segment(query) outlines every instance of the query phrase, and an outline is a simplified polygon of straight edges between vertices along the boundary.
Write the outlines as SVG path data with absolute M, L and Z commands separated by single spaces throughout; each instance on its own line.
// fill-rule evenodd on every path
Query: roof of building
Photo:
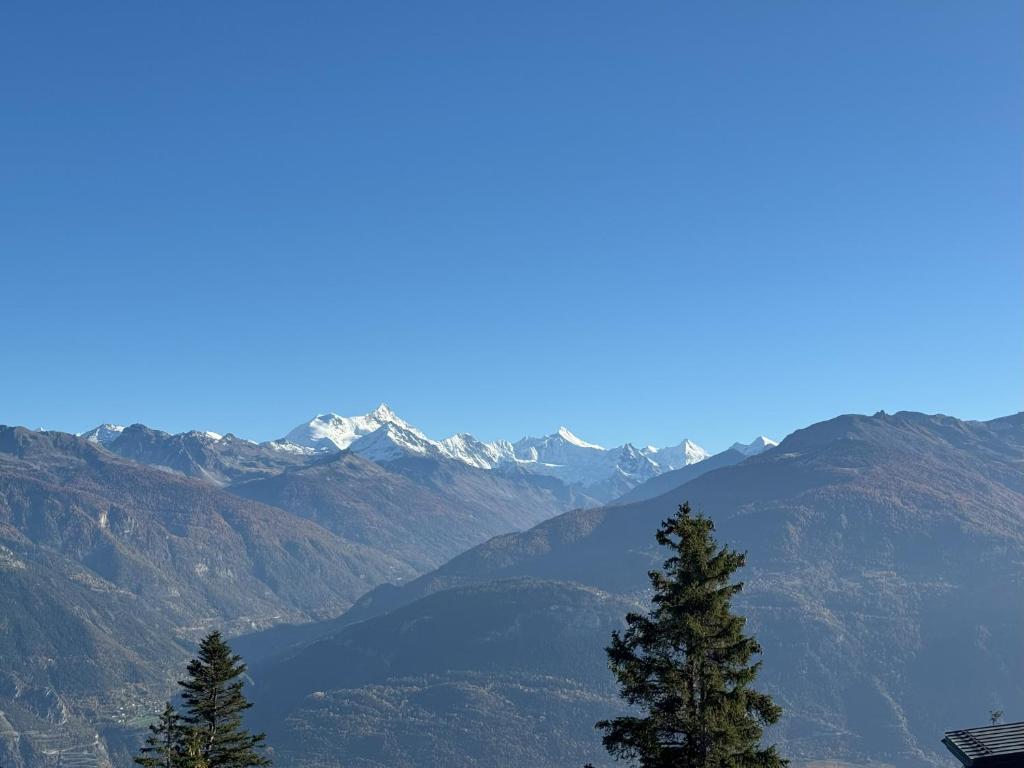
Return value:
M 967 768 L 993 768 L 1005 766 L 1024 766 L 1024 721 L 1006 724 L 951 731 L 946 733 L 943 742 L 949 750 Z

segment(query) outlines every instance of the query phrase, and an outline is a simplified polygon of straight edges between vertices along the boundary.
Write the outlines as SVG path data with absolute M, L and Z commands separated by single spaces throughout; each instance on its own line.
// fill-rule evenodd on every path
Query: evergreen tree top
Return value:
M 269 765 L 270 761 L 258 751 L 263 745 L 264 734 L 250 734 L 243 726 L 242 714 L 252 706 L 243 693 L 243 677 L 246 667 L 240 656 L 234 653 L 218 631 L 212 631 L 201 641 L 197 657 L 188 664 L 186 679 L 179 682 L 185 707 L 183 718 L 185 727 L 181 742 L 181 750 L 187 757 L 187 765 L 214 768 L 245 768 Z
M 156 724 L 149 725 L 150 733 L 134 762 L 144 768 L 183 768 L 179 746 L 179 742 L 181 734 L 181 718 L 168 701 Z
M 786 764 L 773 747 L 761 748 L 763 726 L 777 722 L 782 712 L 769 696 L 751 688 L 761 663 L 752 659 L 762 651 L 755 638 L 744 634 L 745 619 L 731 611 L 731 598 L 742 589 L 742 583 L 733 581 L 733 574 L 745 564 L 745 554 L 717 544 L 712 521 L 683 504 L 675 515 L 663 522 L 656 534 L 657 542 L 671 551 L 662 569 L 651 571 L 652 607 L 646 614 L 629 613 L 625 632 L 614 632 L 607 653 L 624 701 L 644 714 L 598 722 L 606 748 L 615 757 L 637 760 L 642 767 L 719 768 L 777 768 Z

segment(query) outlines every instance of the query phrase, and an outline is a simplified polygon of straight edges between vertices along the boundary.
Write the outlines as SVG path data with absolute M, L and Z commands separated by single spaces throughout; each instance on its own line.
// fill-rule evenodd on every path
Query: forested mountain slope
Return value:
M 10 729 L 7 739 L 0 732 L 0 754 L 16 742 L 23 756 L 7 761 L 17 766 L 56 733 L 66 734 L 88 720 L 94 729 L 145 713 L 165 694 L 194 637 L 213 625 L 235 633 L 287 621 L 300 621 L 336 615 L 372 585 L 413 574 L 409 566 L 381 552 L 349 542 L 310 521 L 192 480 L 118 458 L 84 439 L 61 433 L 44 433 L 0 427 L 0 659 L 0 708 Z
M 365 597 L 319 643 L 292 650 L 267 664 L 265 697 L 275 698 L 278 669 L 300 670 L 306 662 L 346 689 L 347 702 L 375 691 L 387 701 L 398 685 L 390 668 L 374 668 L 369 680 L 352 677 L 361 656 L 352 649 L 385 645 L 388 616 L 422 616 L 399 625 L 407 644 L 438 634 L 459 637 L 459 614 L 444 615 L 431 602 L 485 584 L 497 606 L 504 590 L 520 590 L 515 578 L 537 578 L 578 584 L 629 600 L 643 600 L 647 570 L 659 560 L 652 532 L 684 497 L 716 519 L 720 539 L 748 551 L 747 587 L 739 603 L 764 646 L 764 683 L 787 710 L 774 736 L 790 756 L 882 761 L 903 765 L 944 765 L 946 759 L 938 738 L 950 723 L 976 722 L 991 709 L 1024 710 L 1023 611 L 1013 606 L 1024 579 L 1024 415 L 984 422 L 964 422 L 948 417 L 903 413 L 841 417 L 795 432 L 777 448 L 736 465 L 709 472 L 667 495 L 630 505 L 565 513 L 526 532 L 497 537 L 404 586 L 379 588 Z M 365 721 L 347 706 L 323 705 L 336 733 L 358 723 L 386 742 L 396 736 L 390 719 Z M 593 745 L 578 752 L 580 760 L 601 757 L 588 713 L 562 714 L 556 718 L 572 743 Z M 519 624 L 518 615 L 543 608 L 543 601 L 495 612 L 477 634 L 503 638 Z M 421 674 L 503 674 L 501 652 L 483 673 L 475 656 L 471 663 L 449 658 Z M 306 727 L 310 690 L 277 726 L 279 739 Z M 607 634 L 602 628 L 581 652 L 583 668 L 599 667 Z M 597 696 L 605 689 L 598 679 L 566 669 L 566 675 Z M 461 755 L 462 736 L 441 730 L 442 750 Z M 573 623 L 575 617 L 552 604 L 551 621 Z M 542 722 L 532 722 L 532 738 L 550 736 Z M 559 632 L 551 630 L 553 657 L 558 657 Z M 532 668 L 517 661 L 515 674 L 529 674 Z M 507 696 L 499 705 L 517 711 L 515 701 Z M 409 759 L 408 765 L 428 765 L 423 757 Z

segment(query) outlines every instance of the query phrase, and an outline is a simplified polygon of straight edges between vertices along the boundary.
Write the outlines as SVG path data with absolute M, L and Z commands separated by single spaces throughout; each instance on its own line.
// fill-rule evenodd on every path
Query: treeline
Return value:
M 241 657 L 233 653 L 218 631 L 213 631 L 200 644 L 198 657 L 189 663 L 185 680 L 179 681 L 183 711 L 179 712 L 168 702 L 134 761 L 145 768 L 248 768 L 252 766 L 269 766 L 271 761 L 262 754 L 264 734 L 251 734 L 243 728 L 242 713 L 252 706 L 242 693 L 242 676 L 246 669 Z

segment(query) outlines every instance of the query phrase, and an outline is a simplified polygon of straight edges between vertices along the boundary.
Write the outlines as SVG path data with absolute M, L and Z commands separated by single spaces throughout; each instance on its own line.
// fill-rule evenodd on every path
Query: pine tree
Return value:
M 209 763 L 203 758 L 203 740 L 201 734 L 194 732 L 186 736 L 186 742 L 182 745 L 183 757 L 183 768 L 209 768 Z
M 184 718 L 186 725 L 183 742 L 190 753 L 185 763 L 191 768 L 248 768 L 252 766 L 266 766 L 271 763 L 257 751 L 262 746 L 264 734 L 251 734 L 242 727 L 242 713 L 251 706 L 242 693 L 243 682 L 241 678 L 246 668 L 240 657 L 234 654 L 219 632 L 213 631 L 201 641 L 198 657 L 187 666 L 188 679 L 178 682 L 184 689 L 182 698 L 186 706 Z
M 676 515 L 663 522 L 656 535 L 658 543 L 673 550 L 662 570 L 649 573 L 653 589 L 652 608 L 647 614 L 628 613 L 624 633 L 614 632 L 607 653 L 623 699 L 640 713 L 599 722 L 605 747 L 614 758 L 631 759 L 644 768 L 779 768 L 787 764 L 773 747 L 761 748 L 762 727 L 777 722 L 782 712 L 769 696 L 750 688 L 762 663 L 750 660 L 762 651 L 755 638 L 743 634 L 745 619 L 731 612 L 731 599 L 743 588 L 731 576 L 745 564 L 745 554 L 717 545 L 712 521 L 683 504 Z
M 180 740 L 182 735 L 182 726 L 180 717 L 168 701 L 157 723 L 150 725 L 150 734 L 147 738 L 145 743 L 140 749 L 140 755 L 134 759 L 135 763 L 146 768 L 180 768 L 181 764 Z

